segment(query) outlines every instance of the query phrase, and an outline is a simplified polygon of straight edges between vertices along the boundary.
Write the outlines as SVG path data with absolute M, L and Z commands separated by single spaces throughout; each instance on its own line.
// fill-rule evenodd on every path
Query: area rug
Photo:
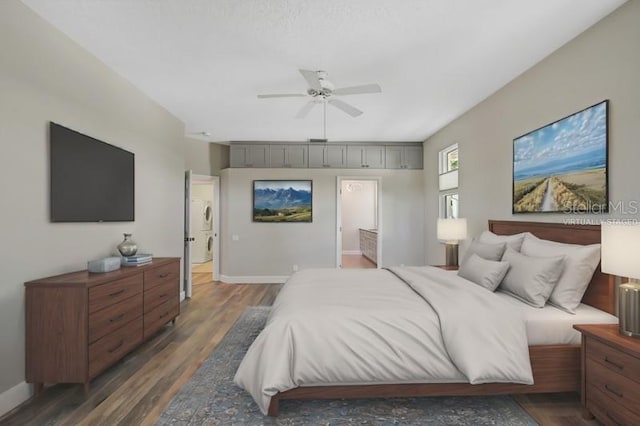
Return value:
M 538 424 L 509 396 L 473 397 L 444 397 L 303 401 L 284 400 L 280 402 L 280 415 L 276 418 L 263 416 L 251 396 L 233 383 L 233 377 L 247 349 L 262 329 L 269 312 L 270 307 L 251 307 L 245 311 L 214 351 L 171 401 L 158 420 L 158 425 L 534 425 Z

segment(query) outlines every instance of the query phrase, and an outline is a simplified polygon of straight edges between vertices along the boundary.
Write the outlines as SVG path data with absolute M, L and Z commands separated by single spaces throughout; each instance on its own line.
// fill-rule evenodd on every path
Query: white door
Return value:
M 184 277 L 183 290 L 186 298 L 191 298 L 192 292 L 192 270 L 191 257 L 192 244 L 194 240 L 191 231 L 191 187 L 192 171 L 188 169 L 185 173 L 184 221 L 184 254 L 183 259 Z

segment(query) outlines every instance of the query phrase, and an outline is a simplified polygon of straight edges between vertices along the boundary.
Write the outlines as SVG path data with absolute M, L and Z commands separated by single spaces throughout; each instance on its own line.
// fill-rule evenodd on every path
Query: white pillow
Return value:
M 480 257 L 484 259 L 495 261 L 499 261 L 502 257 L 506 248 L 506 243 L 501 243 L 493 244 L 481 242 L 475 239 L 470 243 L 465 252 L 463 261 L 469 258 L 472 254 L 476 254 Z
M 512 247 L 515 251 L 519 252 L 524 239 L 526 234 L 530 234 L 527 232 L 511 235 L 501 235 L 495 234 L 490 231 L 485 231 L 480 235 L 479 240 L 480 242 L 493 244 L 502 243 L 506 243 L 507 245 Z
M 532 235 L 527 235 L 521 248 L 521 253 L 530 256 L 550 256 L 565 255 L 565 264 L 563 272 L 560 277 L 549 298 L 549 302 L 561 309 L 574 314 L 600 261 L 600 244 L 585 245 L 567 244 L 540 239 Z
M 495 261 L 484 259 L 473 252 L 470 256 L 468 256 L 459 268 L 458 275 L 493 292 L 499 285 L 502 281 L 510 265 L 506 262 Z
M 559 278 L 562 272 L 564 264 L 564 256 L 544 257 L 530 257 L 519 253 L 510 247 L 508 247 L 502 259 L 503 262 L 508 262 L 510 267 L 500 285 L 500 289 L 534 307 L 543 308 Z

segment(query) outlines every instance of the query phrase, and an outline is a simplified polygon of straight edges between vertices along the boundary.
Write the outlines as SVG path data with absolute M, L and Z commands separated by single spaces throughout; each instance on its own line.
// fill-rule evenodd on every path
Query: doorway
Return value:
M 185 297 L 191 298 L 195 286 L 204 285 L 219 280 L 219 261 L 220 257 L 219 242 L 219 213 L 220 209 L 219 182 L 219 177 L 214 176 L 196 175 L 187 171 L 185 175 L 185 216 L 184 289 Z
M 336 263 L 338 267 L 347 268 L 378 268 L 382 266 L 381 252 L 381 239 L 380 190 L 381 178 L 377 177 L 358 178 L 350 177 L 338 177 L 337 218 L 337 242 Z

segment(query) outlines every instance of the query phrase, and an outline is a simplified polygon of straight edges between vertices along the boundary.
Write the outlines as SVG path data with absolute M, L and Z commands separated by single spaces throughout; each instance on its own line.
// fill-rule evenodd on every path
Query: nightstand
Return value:
M 588 416 L 592 415 L 606 425 L 640 425 L 640 339 L 624 336 L 619 333 L 618 325 L 610 324 L 597 324 L 595 325 L 574 325 L 575 329 L 582 333 L 582 380 L 581 391 L 582 402 Z
M 440 265 L 439 265 L 429 265 L 431 266 L 439 268 L 446 270 L 454 270 L 452 271 L 458 270 L 459 266 Z

